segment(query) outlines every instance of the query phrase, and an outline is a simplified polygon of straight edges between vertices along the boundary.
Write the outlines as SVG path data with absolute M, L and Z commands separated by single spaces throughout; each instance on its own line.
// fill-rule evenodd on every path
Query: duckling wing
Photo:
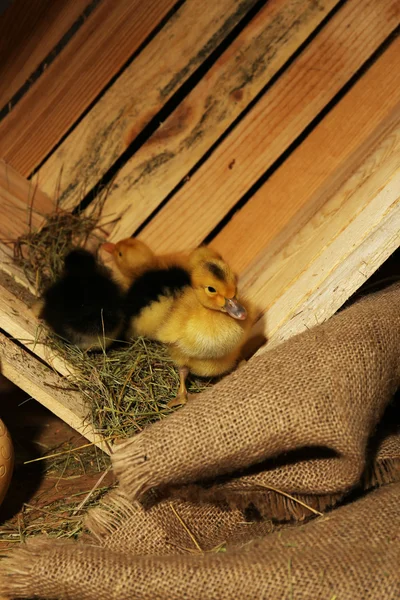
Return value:
M 134 333 L 150 337 L 159 340 L 158 333 L 163 324 L 169 320 L 171 311 L 177 300 L 190 285 L 190 275 L 184 268 L 174 265 L 163 268 L 155 268 L 148 270 L 139 276 L 132 284 L 128 290 L 125 301 L 125 311 L 131 322 Z

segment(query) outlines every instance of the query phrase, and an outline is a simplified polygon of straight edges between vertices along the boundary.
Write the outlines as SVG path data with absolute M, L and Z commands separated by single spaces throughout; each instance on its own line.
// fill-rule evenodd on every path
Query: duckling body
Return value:
M 165 322 L 169 320 L 173 308 L 186 290 L 190 287 L 190 275 L 185 269 L 178 265 L 170 265 L 166 267 L 155 266 L 145 271 L 134 280 L 126 294 L 126 312 L 129 317 L 131 334 L 144 336 L 153 339 L 159 340 L 159 332 Z
M 179 366 L 189 366 L 194 374 L 201 376 L 219 375 L 232 367 L 239 353 L 242 339 L 248 327 L 248 322 L 234 321 L 229 315 L 203 307 L 199 302 L 192 288 L 189 272 L 180 267 L 169 268 L 149 271 L 140 276 L 131 286 L 127 295 L 127 312 L 130 318 L 130 333 L 134 336 L 140 335 L 169 345 L 174 359 Z
M 122 327 L 124 315 L 122 294 L 119 287 L 96 261 L 93 255 L 84 249 L 77 249 L 72 251 L 66 256 L 64 264 L 64 271 L 60 278 L 46 290 L 37 310 L 38 315 L 52 331 L 67 341 L 84 349 L 108 346 L 119 333 Z
M 209 377 L 221 375 L 233 369 L 238 361 L 242 347 L 247 340 L 253 321 L 249 306 L 244 306 L 236 297 L 236 278 L 221 257 L 209 248 L 201 247 L 188 254 L 156 256 L 149 251 L 145 265 L 141 259 L 143 255 L 143 242 L 140 242 L 140 252 L 135 253 L 135 241 L 130 238 L 109 246 L 117 258 L 116 263 L 126 278 L 133 278 L 126 297 L 126 309 L 130 319 L 130 331 L 132 335 L 140 335 L 168 344 L 171 356 L 179 368 L 180 378 L 179 395 L 169 405 L 185 403 L 187 396 L 185 380 L 189 371 L 198 376 Z
M 199 368 L 204 371 L 200 366 L 199 361 L 209 359 L 215 360 L 230 356 L 233 352 L 238 355 L 244 334 L 248 324 L 244 321 L 235 321 L 227 313 L 211 310 L 199 304 L 198 300 L 192 288 L 190 287 L 183 292 L 182 296 L 167 319 L 162 323 L 157 333 L 160 341 L 173 346 L 174 355 L 178 361 L 179 354 L 185 361 L 185 357 L 196 359 L 197 369 L 191 369 L 193 373 L 203 376 L 208 376 L 222 374 L 217 365 L 206 372 L 199 372 Z

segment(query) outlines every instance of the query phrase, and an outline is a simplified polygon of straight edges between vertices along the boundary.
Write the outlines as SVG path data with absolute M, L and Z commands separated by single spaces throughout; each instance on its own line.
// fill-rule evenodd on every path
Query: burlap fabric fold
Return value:
M 306 499 L 309 504 L 322 508 L 335 502 L 363 479 L 367 485 L 378 474 L 388 469 L 389 480 L 398 473 L 399 439 L 395 434 L 389 459 L 386 440 L 393 425 L 397 434 L 397 423 L 392 415 L 382 419 L 400 383 L 400 287 L 396 285 L 382 292 L 363 299 L 324 324 L 291 339 L 261 356 L 253 358 L 249 363 L 167 419 L 152 426 L 139 435 L 123 443 L 114 455 L 113 464 L 122 485 L 132 500 L 139 498 L 148 490 L 155 487 L 185 498 L 237 502 L 242 509 L 250 500 L 265 514 L 284 519 L 286 510 L 293 510 L 293 517 L 301 518 L 303 512 L 299 504 L 282 501 L 282 514 L 278 516 L 275 493 L 265 494 L 268 486 Z M 201 486 L 181 488 L 191 482 L 203 482 Z
M 88 534 L 78 543 L 37 540 L 16 550 L 0 564 L 0 593 L 11 597 L 98 600 L 108 599 L 259 599 L 394 599 L 400 597 L 400 483 L 389 483 L 399 481 L 400 445 L 397 392 L 400 379 L 400 285 L 359 301 L 321 326 L 296 337 L 257 358 L 197 398 L 171 416 L 118 447 L 112 460 L 121 488 L 87 516 Z M 266 517 L 293 522 L 276 531 Z M 301 524 L 292 521 L 312 516 L 314 520 Z M 381 484 L 387 484 L 366 494 L 366 488 Z M 315 516 L 315 511 L 323 511 L 333 506 L 324 516 Z
M 253 600 L 257 599 L 286 600 L 397 600 L 400 596 L 400 577 L 399 573 L 400 553 L 400 483 L 383 486 L 354 503 L 336 509 L 328 516 L 321 517 L 302 526 L 292 527 L 234 546 L 226 552 L 200 552 L 192 545 L 189 551 L 172 554 L 138 554 L 101 545 L 38 540 L 31 542 L 9 559 L 3 569 L 12 574 L 3 581 L 1 591 L 13 597 L 79 600 L 206 600 Z M 152 508 L 147 516 L 151 522 Z

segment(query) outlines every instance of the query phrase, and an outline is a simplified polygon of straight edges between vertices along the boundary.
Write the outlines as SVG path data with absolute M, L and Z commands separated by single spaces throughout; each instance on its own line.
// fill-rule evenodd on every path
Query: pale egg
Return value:
M 12 441 L 9 433 L 3 422 L 0 418 L 0 504 L 1 504 L 9 487 L 12 476 L 14 464 L 14 454 Z

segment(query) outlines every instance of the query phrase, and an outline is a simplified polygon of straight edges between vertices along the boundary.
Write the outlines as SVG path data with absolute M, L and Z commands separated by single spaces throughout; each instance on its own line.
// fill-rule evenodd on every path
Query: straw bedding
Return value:
M 114 469 L 120 480 L 120 488 L 107 497 L 102 507 L 89 512 L 86 523 L 89 532 L 79 542 L 71 543 L 37 539 L 18 549 L 1 563 L 0 592 L 8 597 L 98 600 L 108 599 L 203 599 L 254 598 L 367 599 L 400 597 L 400 440 L 396 392 L 400 382 L 400 286 L 395 286 L 360 301 L 317 328 L 295 337 L 257 358 L 167 418 L 146 428 L 142 433 L 119 444 L 113 456 Z M 286 522 L 286 526 L 274 531 L 263 516 Z M 317 517 L 314 511 L 327 513 Z

